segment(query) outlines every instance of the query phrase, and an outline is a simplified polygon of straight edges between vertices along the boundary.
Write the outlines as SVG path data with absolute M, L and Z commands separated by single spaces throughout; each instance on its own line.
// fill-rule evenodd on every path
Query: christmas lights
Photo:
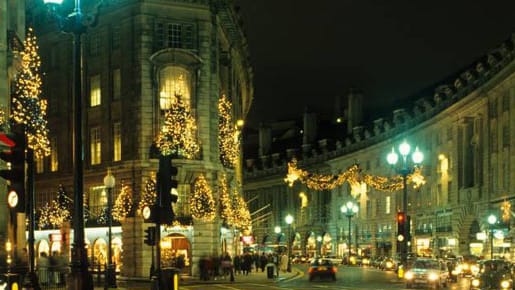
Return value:
M 38 52 L 37 40 L 33 32 L 32 28 L 29 28 L 24 44 L 24 50 L 17 53 L 21 59 L 20 64 L 20 70 L 15 79 L 16 82 L 15 91 L 13 95 L 11 116 L 16 123 L 25 125 L 25 129 L 27 138 L 27 147 L 33 150 L 36 159 L 50 155 L 50 144 L 48 136 L 48 132 L 46 116 L 47 104 L 46 100 L 40 99 L 42 82 L 39 72 L 41 61 Z
M 234 211 L 232 207 L 232 204 L 229 190 L 226 177 L 223 173 L 220 180 L 219 190 L 220 190 L 219 196 L 220 216 L 227 225 L 234 224 Z
M 239 132 L 233 122 L 232 117 L 231 111 L 232 107 L 232 103 L 223 95 L 219 100 L 218 106 L 219 114 L 218 129 L 219 127 L 219 134 L 218 138 L 219 142 L 219 147 L 220 159 L 223 165 L 228 168 L 234 168 L 239 160 L 240 150 L 240 143 Z
M 112 216 L 115 220 L 122 221 L 129 215 L 132 209 L 133 204 L 132 197 L 132 192 L 131 188 L 127 185 L 122 185 L 121 190 L 114 204 L 112 212 Z
M 189 159 L 193 159 L 198 156 L 200 149 L 197 139 L 197 129 L 196 122 L 190 111 L 181 100 L 179 96 L 176 96 L 175 100 L 171 104 L 170 109 L 165 112 L 164 123 L 157 138 L 156 143 L 157 146 L 163 155 L 167 155 L 174 154 Z
M 200 220 L 205 221 L 212 221 L 215 217 L 216 213 L 215 202 L 212 193 L 212 191 L 206 179 L 202 173 L 195 181 L 194 186 L 194 191 L 190 203 L 190 211 L 193 217 Z
M 156 202 L 157 197 L 156 186 L 156 177 L 155 173 L 151 173 L 151 178 L 147 179 L 145 185 L 140 201 L 138 205 L 138 209 L 137 211 L 138 215 L 142 216 L 142 211 L 145 206 L 151 206 L 155 204 Z
M 241 230 L 246 230 L 250 228 L 251 224 L 251 216 L 247 204 L 241 195 L 239 195 L 237 191 L 234 191 L 233 196 L 233 200 L 232 204 L 234 215 L 233 223 L 232 225 Z
M 43 207 L 39 209 L 39 219 L 38 224 L 40 228 L 51 227 L 59 228 L 66 221 L 71 220 L 71 203 L 62 185 L 59 185 L 58 191 L 56 197 L 50 203 L 46 203 Z

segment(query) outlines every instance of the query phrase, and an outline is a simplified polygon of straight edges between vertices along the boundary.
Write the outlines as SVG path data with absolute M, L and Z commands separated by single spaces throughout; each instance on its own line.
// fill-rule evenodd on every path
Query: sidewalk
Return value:
M 182 279 L 179 283 L 180 286 L 211 284 L 219 284 L 242 283 L 276 283 L 294 278 L 302 274 L 302 271 L 292 266 L 292 271 L 288 273 L 280 273 L 278 278 L 268 279 L 266 271 L 264 272 L 252 272 L 248 275 L 236 274 L 232 283 L 229 276 L 225 277 L 221 276 L 207 281 L 200 280 L 198 276 L 181 276 Z M 150 290 L 150 281 L 121 280 L 117 282 L 118 290 L 128 289 L 133 290 Z M 101 290 L 105 288 L 96 285 L 95 290 Z

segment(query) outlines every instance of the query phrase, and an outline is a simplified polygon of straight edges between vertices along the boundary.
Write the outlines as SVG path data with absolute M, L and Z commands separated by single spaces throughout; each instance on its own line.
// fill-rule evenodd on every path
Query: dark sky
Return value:
M 414 1 L 378 0 L 236 0 L 235 5 L 240 6 L 245 30 L 247 35 L 254 72 L 255 99 L 250 112 L 247 124 L 254 127 L 261 121 L 280 120 L 299 117 L 306 106 L 325 113 L 332 112 L 335 96 L 344 95 L 351 85 L 364 90 L 366 114 L 376 115 L 379 110 L 388 107 L 403 107 L 395 103 L 410 97 L 468 66 L 515 33 L 515 1 L 477 0 Z

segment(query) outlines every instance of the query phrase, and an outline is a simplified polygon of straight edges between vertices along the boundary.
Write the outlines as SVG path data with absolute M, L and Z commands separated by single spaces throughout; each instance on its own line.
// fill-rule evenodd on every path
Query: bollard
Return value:
M 398 273 L 397 271 L 398 277 L 399 279 L 403 279 L 404 277 L 404 265 L 399 265 L 398 268 Z

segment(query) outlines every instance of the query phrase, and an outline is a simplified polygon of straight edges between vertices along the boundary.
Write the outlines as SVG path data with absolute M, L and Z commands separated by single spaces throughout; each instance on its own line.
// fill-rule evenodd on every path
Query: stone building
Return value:
M 234 231 L 223 230 L 221 220 L 217 217 L 212 223 L 192 219 L 189 209 L 193 181 L 201 174 L 205 175 L 217 200 L 217 184 L 223 172 L 238 191 L 241 184 L 235 169 L 227 169 L 221 164 L 218 143 L 218 99 L 225 94 L 232 102 L 233 120 L 245 120 L 253 98 L 253 75 L 249 62 L 247 45 L 239 17 L 231 0 L 119 0 L 105 1 L 98 7 L 85 0 L 83 10 L 97 16 L 83 38 L 84 154 L 85 158 L 84 181 L 85 203 L 87 207 L 86 240 L 90 263 L 104 263 L 106 245 L 105 226 L 98 219 L 106 205 L 106 191 L 102 181 L 109 167 L 116 179 L 115 200 L 123 185 L 129 185 L 135 207 L 139 201 L 146 183 L 157 170 L 158 160 L 150 158 L 150 149 L 163 123 L 164 113 L 175 95 L 180 95 L 196 120 L 200 155 L 192 160 L 173 159 L 174 166 L 178 167 L 179 198 L 175 210 L 179 223 L 172 227 L 163 227 L 161 235 L 165 241 L 164 257 L 182 254 L 186 256 L 189 272 L 197 274 L 198 260 L 201 255 L 222 254 L 223 250 L 234 254 L 239 241 Z M 30 7 L 30 24 L 35 27 L 39 40 L 42 63 L 44 95 L 48 100 L 48 114 L 51 144 L 51 156 L 37 161 L 36 185 L 37 201 L 39 208 L 54 197 L 60 183 L 72 197 L 72 101 L 72 36 L 61 32 L 40 1 L 32 1 Z M 151 247 L 144 244 L 144 230 L 150 225 L 143 223 L 142 217 L 133 209 L 129 217 L 115 227 L 113 244 L 117 247 L 115 259 L 123 277 L 148 277 L 151 261 Z M 38 250 L 56 248 L 64 252 L 70 241 L 50 238 L 61 233 L 58 228 L 36 232 Z
M 347 217 L 339 210 L 349 199 L 359 204 L 359 212 L 352 220 L 350 249 L 364 255 L 394 255 L 397 250 L 396 236 L 397 230 L 396 213 L 402 210 L 403 191 L 381 191 L 361 183 L 350 185 L 346 183 L 328 190 L 312 190 L 305 183 L 295 182 L 291 188 L 285 182 L 287 163 L 296 157 L 299 167 L 311 174 L 338 175 L 357 162 L 362 174 L 387 177 L 398 174 L 387 162 L 386 155 L 404 140 L 419 148 L 425 155 L 421 171 L 427 183 L 416 189 L 408 188 L 407 212 L 411 219 L 410 228 L 412 237 L 410 250 L 420 255 L 472 254 L 480 256 L 490 256 L 489 232 L 493 234 L 494 256 L 514 257 L 513 232 L 509 231 L 512 217 L 511 205 L 515 196 L 515 153 L 515 36 L 511 37 L 457 75 L 453 75 L 427 94 L 423 94 L 403 108 L 396 108 L 392 114 L 367 123 L 359 119 L 360 112 L 344 114 L 339 107 L 331 124 L 324 124 L 311 113 L 305 113 L 303 122 L 290 124 L 284 128 L 279 124 L 263 124 L 259 131 L 258 156 L 246 157 L 244 176 L 244 191 L 248 199 L 257 199 L 251 206 L 251 212 L 268 207 L 271 212 L 261 211 L 263 218 L 255 220 L 253 226 L 258 246 L 274 246 L 286 243 L 275 237 L 274 226 L 286 226 L 284 219 L 288 213 L 295 217 L 291 239 L 293 253 L 312 255 L 319 252 L 341 256 L 348 252 L 349 228 Z M 346 110 L 360 109 L 359 94 L 351 90 Z M 485 218 L 490 214 L 495 214 L 500 222 L 491 227 Z M 336 134 L 322 134 L 331 126 L 336 129 Z M 351 116 L 351 129 L 344 124 Z

